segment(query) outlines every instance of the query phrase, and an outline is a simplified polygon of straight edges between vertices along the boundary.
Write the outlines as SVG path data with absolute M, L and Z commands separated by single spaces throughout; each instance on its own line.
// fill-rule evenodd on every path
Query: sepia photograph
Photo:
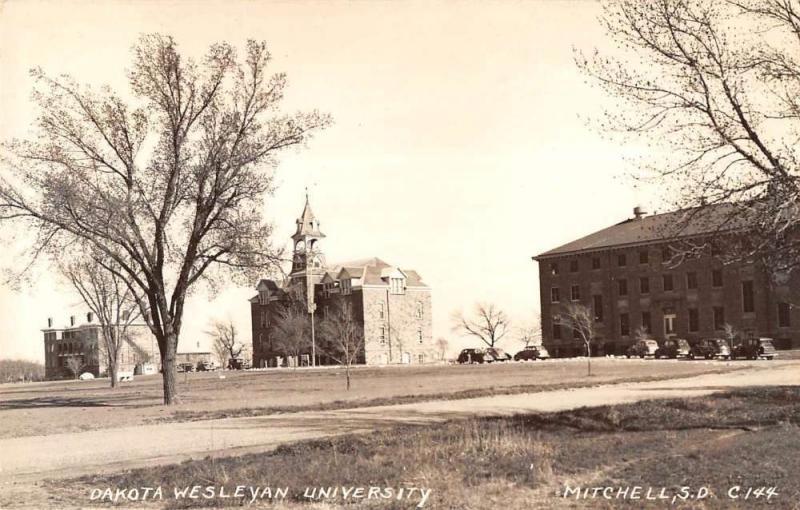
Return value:
M 800 0 L 0 0 L 0 510 L 255 508 L 298 510 L 685 509 L 800 509 Z

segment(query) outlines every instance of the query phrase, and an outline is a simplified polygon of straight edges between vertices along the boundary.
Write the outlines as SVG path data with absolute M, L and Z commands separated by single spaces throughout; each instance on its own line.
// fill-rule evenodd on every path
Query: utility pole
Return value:
M 316 367 L 316 357 L 315 334 L 315 328 L 314 315 L 316 307 L 316 303 L 312 302 L 309 307 L 310 314 L 311 318 L 311 330 L 312 352 L 312 367 Z

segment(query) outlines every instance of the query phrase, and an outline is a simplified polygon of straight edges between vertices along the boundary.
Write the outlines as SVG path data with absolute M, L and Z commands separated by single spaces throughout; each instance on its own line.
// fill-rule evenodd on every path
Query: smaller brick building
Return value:
M 293 236 L 294 252 L 292 268 L 286 282 L 262 279 L 256 287 L 258 294 L 250 300 L 253 338 L 253 366 L 259 367 L 310 363 L 310 351 L 300 355 L 301 359 L 288 359 L 278 346 L 275 328 L 276 316 L 291 294 L 302 296 L 315 311 L 316 322 L 322 320 L 333 310 L 345 308 L 364 331 L 364 347 L 358 362 L 370 365 L 424 363 L 436 361 L 436 350 L 432 339 L 431 290 L 416 271 L 390 264 L 376 257 L 336 264 L 328 265 L 319 247 L 320 240 L 324 238 L 306 197 L 306 203 Z M 322 352 L 317 352 L 317 364 L 332 364 L 336 362 Z
M 48 326 L 43 330 L 45 357 L 45 379 L 58 379 L 75 377 L 68 367 L 68 359 L 73 358 L 78 359 L 81 372 L 91 372 L 95 377 L 108 376 L 108 364 L 105 346 L 102 336 L 101 326 L 92 313 L 86 313 L 86 322 L 78 323 L 76 316 L 70 316 L 68 327 L 54 327 L 52 319 L 48 319 Z M 147 325 L 142 323 L 133 323 L 127 327 L 127 337 L 122 343 L 119 354 L 119 371 L 128 371 L 140 373 L 148 365 L 153 366 L 156 371 L 160 368 L 160 354 L 157 342 Z
M 723 337 L 725 324 L 730 324 L 744 336 L 773 337 L 778 348 L 800 347 L 800 278 L 799 274 L 772 275 L 761 265 L 753 263 L 723 263 L 718 254 L 708 253 L 680 260 L 674 246 L 686 239 L 702 239 L 714 230 L 714 211 L 702 222 L 691 223 L 677 235 L 670 235 L 671 227 L 682 222 L 684 211 L 646 216 L 637 207 L 634 217 L 534 257 L 538 263 L 543 342 L 553 356 L 584 355 L 583 343 L 559 321 L 567 303 L 580 303 L 592 310 L 597 335 L 593 354 L 622 354 L 633 341 L 636 330 L 643 327 L 651 337 L 660 340 L 669 337 L 687 338 L 691 343 L 703 338 Z

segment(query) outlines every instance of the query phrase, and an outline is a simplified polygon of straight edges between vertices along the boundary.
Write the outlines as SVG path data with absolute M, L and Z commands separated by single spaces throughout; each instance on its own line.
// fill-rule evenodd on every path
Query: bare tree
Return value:
M 71 355 L 66 358 L 65 365 L 67 369 L 73 377 L 77 379 L 80 376 L 82 368 L 84 367 L 84 361 L 80 355 Z
M 274 340 L 273 345 L 288 358 L 294 358 L 299 366 L 301 355 L 310 352 L 311 348 L 310 316 L 306 312 L 304 307 L 299 305 L 298 301 L 290 301 L 278 312 L 274 325 Z
M 723 327 L 724 332 L 724 336 L 728 344 L 731 353 L 733 353 L 734 346 L 741 337 L 739 332 L 733 325 L 729 323 L 725 323 Z
M 444 360 L 446 352 L 449 347 L 449 343 L 447 339 L 443 337 L 439 337 L 436 341 L 436 344 L 440 354 L 440 360 Z
M 100 325 L 100 335 L 102 343 L 99 355 L 104 357 L 107 365 L 112 389 L 117 387 L 120 351 L 125 343 L 136 346 L 134 350 L 143 351 L 129 338 L 128 331 L 129 327 L 140 315 L 140 307 L 126 281 L 122 279 L 120 269 L 114 260 L 107 258 L 101 253 L 73 253 L 69 260 L 60 262 L 59 266 L 62 274 L 66 277 L 88 307 L 97 318 Z
M 349 392 L 351 386 L 351 367 L 364 357 L 365 342 L 363 325 L 356 321 L 349 307 L 340 304 L 332 308 L 320 324 L 320 334 L 322 341 L 321 346 L 323 351 L 331 358 L 345 367 L 346 381 L 346 388 Z
M 226 366 L 226 360 L 240 357 L 244 348 L 244 344 L 238 341 L 236 325 L 230 319 L 226 321 L 216 320 L 212 323 L 211 329 L 208 333 L 212 338 L 214 351 L 220 361 L 221 366 Z
M 510 325 L 510 321 L 505 313 L 493 304 L 489 303 L 479 303 L 475 305 L 474 318 L 468 318 L 459 312 L 454 313 L 452 317 L 452 329 L 456 332 L 473 336 L 478 338 L 489 347 L 494 347 L 503 337 L 506 333 Z
M 525 347 L 537 345 L 541 345 L 542 341 L 541 317 L 537 314 L 537 316 L 530 322 L 525 323 L 518 328 L 519 339 L 523 342 Z
M 592 346 L 595 336 L 594 321 L 594 317 L 590 308 L 584 305 L 577 303 L 569 303 L 564 307 L 564 311 L 560 317 L 561 323 L 570 328 L 584 343 L 587 356 L 587 375 L 591 377 L 591 364 Z
M 39 108 L 38 133 L 32 140 L 15 140 L 4 145 L 4 169 L 0 177 L 0 219 L 37 235 L 30 247 L 34 262 L 42 253 L 58 257 L 66 245 L 81 240 L 117 264 L 106 268 L 126 280 L 132 293 L 142 305 L 143 316 L 158 342 L 162 360 L 164 404 L 176 404 L 175 359 L 187 293 L 201 280 L 216 282 L 224 274 L 250 281 L 265 272 L 276 271 L 281 254 L 270 245 L 271 228 L 263 216 L 265 196 L 273 191 L 272 170 L 282 149 L 304 143 L 314 131 L 328 124 L 331 119 L 316 112 L 287 115 L 276 113 L 286 84 L 284 74 L 267 75 L 270 55 L 264 42 L 248 41 L 244 57 L 240 62 L 233 47 L 226 43 L 213 44 L 200 63 L 182 56 L 171 36 L 143 35 L 133 47 L 133 64 L 128 73 L 133 102 L 107 88 L 97 91 L 81 86 L 69 77 L 50 77 L 38 70 L 32 72 L 37 84 L 34 96 Z
M 653 146 L 655 159 L 645 166 L 642 177 L 658 181 L 670 197 L 679 197 L 675 206 L 688 208 L 671 229 L 671 235 L 690 234 L 698 227 L 715 234 L 687 241 L 679 251 L 690 254 L 709 251 L 714 243 L 725 243 L 721 254 L 734 260 L 760 260 L 776 274 L 787 272 L 800 265 L 799 209 L 800 183 L 800 146 L 795 142 L 800 134 L 800 3 L 794 0 L 731 0 L 716 2 L 693 0 L 606 0 L 601 21 L 609 38 L 620 51 L 576 55 L 578 65 L 615 99 L 600 126 L 604 131 L 617 131 Z

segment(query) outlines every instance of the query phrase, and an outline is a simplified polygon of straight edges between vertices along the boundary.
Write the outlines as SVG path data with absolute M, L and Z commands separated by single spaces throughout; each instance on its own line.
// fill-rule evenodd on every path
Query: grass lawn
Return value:
M 505 393 L 519 393 L 590 384 L 685 377 L 705 373 L 734 370 L 752 365 L 763 366 L 785 363 L 781 361 L 736 362 L 593 359 L 593 377 L 587 379 L 585 360 L 555 360 L 540 362 L 463 366 L 442 365 L 391 367 L 363 367 L 354 371 L 354 389 L 346 392 L 343 371 L 338 368 L 178 374 L 178 391 L 183 403 L 168 407 L 161 405 L 161 376 L 141 376 L 115 390 L 108 387 L 105 380 L 83 381 L 64 381 L 24 384 L 0 385 L 0 438 L 48 434 L 167 421 L 183 421 L 230 416 L 241 416 L 315 409 L 326 409 Z
M 89 497 L 93 488 L 163 488 L 165 498 L 147 503 L 118 500 L 118 504 L 127 508 L 155 506 L 173 508 L 235 506 L 248 503 L 252 496 L 219 499 L 219 486 L 234 494 L 236 486 L 289 488 L 286 499 L 257 498 L 252 505 L 285 508 L 333 508 L 347 502 L 358 508 L 392 509 L 413 508 L 423 500 L 421 489 L 429 490 L 424 507 L 437 509 L 554 508 L 751 508 L 765 507 L 776 508 L 796 508 L 800 497 L 800 387 L 771 387 L 748 389 L 701 398 L 652 401 L 547 414 L 465 420 L 424 427 L 406 426 L 386 431 L 307 442 L 281 447 L 270 453 L 193 461 L 177 465 L 137 470 L 106 476 L 46 482 L 53 501 L 92 504 Z M 308 499 L 306 487 L 363 487 L 362 498 L 343 499 L 341 491 L 335 498 Z M 565 489 L 609 487 L 612 495 L 628 488 L 627 497 L 617 499 L 564 497 Z M 173 488 L 190 486 L 215 487 L 216 498 L 174 499 Z M 370 487 L 393 490 L 389 499 L 376 492 L 374 499 L 365 499 Z M 648 488 L 652 497 L 663 495 L 667 500 L 646 500 Z M 696 500 L 706 489 L 709 496 Z

